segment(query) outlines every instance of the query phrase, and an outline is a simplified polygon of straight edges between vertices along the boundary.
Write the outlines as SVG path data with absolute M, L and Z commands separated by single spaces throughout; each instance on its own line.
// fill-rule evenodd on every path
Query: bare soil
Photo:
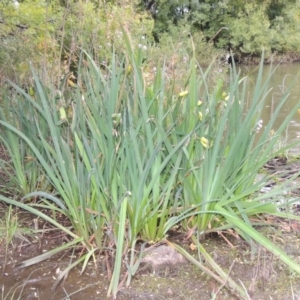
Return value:
M 68 277 L 53 290 L 56 278 L 74 259 L 74 253 L 69 252 L 62 254 L 42 263 L 25 268 L 19 268 L 18 264 L 24 260 L 42 253 L 64 242 L 64 238 L 57 233 L 47 236 L 38 236 L 30 240 L 16 239 L 6 252 L 3 244 L 0 253 L 0 285 L 2 289 L 2 299 L 86 299 L 106 299 L 107 290 L 109 285 L 104 257 L 99 257 L 97 268 L 91 261 L 86 272 L 81 274 L 81 268 L 76 268 L 69 273 Z M 274 299 L 283 300 L 300 299 L 300 280 L 299 275 L 290 272 L 286 266 L 270 253 L 260 246 L 252 253 L 248 244 L 241 239 L 237 239 L 223 232 L 227 242 L 221 235 L 215 234 L 209 236 L 202 242 L 206 249 L 220 266 L 229 273 L 230 269 L 230 276 L 243 286 L 249 294 L 249 299 L 256 300 Z M 132 281 L 130 287 L 121 289 L 117 299 L 125 300 L 134 299 L 201 299 L 205 300 L 218 299 L 238 299 L 225 288 L 203 273 L 193 265 L 188 263 L 174 265 L 166 264 L 165 268 L 157 272 L 151 268 L 147 268 L 138 273 Z M 281 247 L 300 264 L 300 224 L 295 222 L 291 224 L 289 220 L 281 220 L 273 218 L 264 220 L 271 225 L 259 229 L 274 242 Z M 192 251 L 188 241 L 183 240 L 181 234 L 177 237 L 173 235 L 172 240 L 188 249 L 197 259 L 198 255 L 196 250 Z

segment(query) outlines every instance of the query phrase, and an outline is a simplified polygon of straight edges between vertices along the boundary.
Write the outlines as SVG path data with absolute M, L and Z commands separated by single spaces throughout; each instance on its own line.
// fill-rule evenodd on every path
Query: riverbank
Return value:
M 274 53 L 264 59 L 264 64 L 268 65 L 271 64 L 279 64 L 296 63 L 300 61 L 300 53 L 292 53 L 282 54 Z M 234 59 L 237 65 L 243 65 L 248 66 L 253 65 L 258 65 L 261 61 L 261 56 L 245 55 L 235 55 L 234 53 Z
M 89 263 L 85 272 L 81 275 L 81 267 L 75 268 L 69 272 L 67 277 L 54 289 L 56 280 L 61 273 L 72 261 L 72 256 L 80 255 L 80 249 L 64 252 L 42 263 L 25 268 L 19 268 L 18 264 L 34 255 L 50 250 L 64 242 L 64 237 L 57 233 L 43 234 L 36 233 L 32 236 L 16 237 L 6 250 L 1 245 L 0 254 L 0 279 L 3 299 L 10 300 L 18 298 L 29 300 L 37 298 L 44 299 L 77 300 L 84 299 L 89 300 L 101 298 L 106 299 L 107 290 L 109 285 L 107 265 L 105 256 L 97 256 L 96 269 L 94 263 Z M 235 234 L 224 231 L 221 235 L 215 234 L 207 235 L 202 242 L 207 251 L 224 270 L 246 290 L 250 300 L 281 299 L 298 299 L 300 287 L 298 277 L 287 269 L 285 265 L 271 253 L 260 247 L 251 250 L 250 246 Z M 140 271 L 134 277 L 129 287 L 120 289 L 117 300 L 152 299 L 198 300 L 200 294 L 202 300 L 220 299 L 238 299 L 231 292 L 211 278 L 201 272 L 191 263 L 187 263 L 178 267 L 167 266 L 163 273 L 156 274 L 148 270 Z M 267 226 L 261 227 L 260 232 L 271 237 L 288 254 L 296 260 L 300 262 L 300 242 L 299 235 L 300 231 L 299 222 L 295 223 L 290 220 L 278 219 L 266 216 L 254 221 L 264 222 Z M 182 233 L 178 232 L 169 238 L 183 246 L 196 260 L 198 256 L 197 251 L 193 249 L 189 240 L 184 239 Z M 23 213 L 19 212 L 20 218 Z M 204 267 L 207 262 L 203 261 Z
M 267 175 L 257 180 L 257 176 L 268 161 L 285 153 L 290 147 L 282 143 L 282 138 L 299 110 L 299 102 L 287 110 L 282 123 L 275 127 L 275 121 L 282 115 L 280 108 L 291 103 L 284 93 L 279 94 L 277 107 L 266 121 L 262 120 L 262 111 L 267 105 L 268 86 L 274 81 L 269 72 L 265 77 L 262 63 L 256 79 L 251 78 L 254 72 L 244 77 L 233 66 L 230 81 L 220 78 L 220 73 L 212 65 L 211 72 L 201 69 L 194 56 L 181 63 L 185 72 L 179 74 L 172 64 L 162 68 L 159 64 L 149 70 L 144 65 L 145 48 L 133 48 L 129 36 L 124 34 L 124 43 L 128 50 L 122 55 L 112 55 L 113 59 L 103 68 L 86 51 L 75 82 L 66 77 L 59 89 L 48 86 L 33 72 L 34 84 L 31 89 L 24 90 L 17 86 L 4 97 L 0 121 L 5 149 L 2 164 L 9 180 L 4 187 L 7 196 L 0 195 L 1 202 L 36 215 L 33 228 L 45 236 L 50 230 L 58 233 L 64 240 L 52 250 L 42 249 L 39 255 L 22 262 L 23 267 L 42 262 L 58 254 L 73 253 L 68 266 L 57 274 L 58 282 L 73 268 L 80 266 L 85 270 L 91 262 L 98 271 L 97 261 L 102 257 L 109 282 L 107 296 L 116 296 L 119 289 L 138 277 L 140 264 L 144 262 L 143 252 L 149 245 L 165 243 L 206 275 L 244 299 L 248 299 L 247 291 L 229 274 L 218 266 L 212 252 L 208 254 L 203 242 L 209 235 L 218 234 L 223 238 L 228 234 L 238 238 L 237 233 L 253 248 L 253 241 L 277 257 L 291 269 L 300 274 L 300 265 L 273 242 L 272 237 L 261 234 L 255 219 L 262 215 L 283 216 L 278 209 L 277 199 L 293 189 L 286 181 L 279 181 L 269 193 L 261 194 L 261 190 L 271 180 Z M 11 213 L 5 217 L 12 233 L 16 227 L 15 219 Z M 169 240 L 172 231 L 184 235 L 177 245 Z M 248 87 L 255 86 L 249 102 Z M 295 215 L 284 213 L 284 218 L 297 219 Z M 188 247 L 192 252 L 185 250 L 185 239 L 189 242 Z
M 56 280 L 75 258 L 81 255 L 82 251 L 81 247 L 64 251 L 41 263 L 25 268 L 19 268 L 23 261 L 37 255 L 48 252 L 69 241 L 69 237 L 56 229 L 50 224 L 22 210 L 16 209 L 10 212 L 11 216 L 7 218 L 9 208 L 2 204 L 0 208 L 0 220 L 11 220 L 0 224 L 1 245 L 0 250 L 0 281 L 2 285 L 2 298 L 8 300 L 17 298 L 28 299 L 40 298 L 51 299 L 87 299 L 106 298 L 107 290 L 109 285 L 110 265 L 108 256 L 98 253 L 96 262 L 89 262 L 86 270 L 82 275 L 80 267 L 72 269 L 63 281 L 57 285 Z M 263 300 L 271 297 L 275 299 L 297 299 L 300 295 L 300 284 L 298 279 L 276 256 L 259 245 L 251 246 L 240 237 L 234 230 L 223 230 L 222 232 L 208 233 L 201 238 L 201 242 L 215 262 L 237 282 L 243 286 L 251 300 Z M 119 291 L 117 299 L 122 300 L 145 299 L 155 299 L 198 300 L 200 293 L 203 300 L 220 299 L 238 299 L 225 287 L 203 273 L 191 263 L 186 262 L 174 265 L 167 262 L 161 266 L 158 272 L 146 265 L 140 267 L 133 278 L 129 287 L 124 287 Z M 297 262 L 300 262 L 300 222 L 295 220 L 280 218 L 269 215 L 259 215 L 251 218 L 252 224 L 262 233 L 266 236 L 271 236 L 273 241 Z M 276 181 L 288 180 L 297 173 L 300 167 L 300 162 L 298 158 L 288 160 L 284 157 L 278 157 L 268 162 L 265 166 L 262 174 L 268 173 L 277 177 L 267 183 L 263 192 L 276 188 Z M 192 257 L 198 260 L 198 253 L 192 241 L 180 227 L 176 227 L 168 233 L 168 240 L 179 245 L 189 252 Z M 280 211 L 300 215 L 300 204 L 294 203 L 286 212 L 287 206 L 278 200 Z M 290 182 L 296 186 L 286 195 L 287 200 L 300 194 L 299 184 Z M 62 218 L 59 222 L 65 226 L 71 225 L 67 219 Z M 154 247 L 151 243 L 142 249 L 140 243 L 136 251 Z M 12 235 L 8 245 L 5 240 L 9 231 Z M 13 224 L 14 219 L 17 223 L 17 227 L 6 227 Z M 159 247 L 166 243 L 162 240 Z M 202 260 L 203 266 L 207 261 Z

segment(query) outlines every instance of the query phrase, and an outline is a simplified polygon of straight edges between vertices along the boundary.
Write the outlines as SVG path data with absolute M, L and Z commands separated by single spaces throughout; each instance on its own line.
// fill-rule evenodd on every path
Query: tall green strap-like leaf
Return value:
M 202 271 L 206 274 L 213 278 L 218 282 L 225 286 L 226 285 L 236 294 L 237 294 L 244 299 L 248 299 L 247 295 L 243 289 L 231 279 L 231 277 L 222 270 L 219 265 L 217 265 L 213 259 L 206 251 L 196 238 L 192 239 L 197 246 L 200 252 L 205 258 L 209 264 L 210 264 L 214 271 L 213 271 L 207 267 L 202 263 L 198 261 L 190 254 L 186 250 L 179 246 L 166 240 L 166 243 L 172 247 L 178 252 L 183 255 L 186 259 L 196 266 Z
M 68 243 L 48 251 L 42 254 L 24 261 L 20 264 L 20 266 L 21 268 L 30 266 L 38 263 L 51 258 L 52 256 L 56 254 L 67 250 L 73 247 L 83 241 L 83 239 L 84 238 L 80 237 Z
M 43 156 L 33 143 L 33 142 L 26 137 L 23 133 L 13 126 L 7 123 L 0 120 L 0 124 L 1 124 L 5 127 L 13 132 L 22 138 L 28 145 L 40 163 L 43 167 L 45 171 L 54 184 L 56 188 L 59 188 L 59 191 L 64 199 L 66 196 L 64 189 L 63 189 L 59 180 L 56 176 L 54 172 L 49 165 Z
M 225 215 L 226 212 L 226 218 L 227 222 L 231 224 L 247 234 L 247 235 L 251 237 L 261 245 L 264 247 L 276 256 L 285 263 L 293 270 L 299 274 L 300 274 L 300 265 L 298 264 L 293 260 L 281 249 L 273 243 L 267 238 L 252 227 L 247 224 L 235 215 L 231 213 L 228 212 L 228 211 L 218 204 L 215 205 L 215 210 L 218 211 L 224 215 Z
M 62 279 L 74 268 L 79 264 L 83 262 L 83 263 L 85 266 L 88 260 L 89 260 L 91 255 L 93 255 L 93 254 L 96 249 L 94 249 L 83 255 L 76 260 L 65 268 L 59 275 L 56 279 L 54 284 L 51 290 L 54 291 L 55 291 L 57 286 Z
M 79 151 L 79 152 L 88 171 L 89 173 L 91 170 L 91 165 L 88 157 L 84 149 L 84 147 L 81 141 L 76 132 L 74 132 L 75 141 L 77 148 Z
M 39 104 L 39 103 L 32 98 L 26 91 L 12 82 L 8 80 L 8 83 L 19 93 L 23 96 L 34 108 L 38 110 L 38 111 L 41 115 L 42 116 L 46 119 L 45 113 L 43 109 Z
M 124 241 L 125 234 L 126 220 L 126 214 L 128 201 L 128 197 L 127 194 L 121 204 L 119 215 L 119 222 L 117 242 L 116 249 L 116 255 L 115 260 L 114 269 L 110 285 L 108 291 L 108 296 L 109 298 L 112 292 L 115 298 L 118 291 L 119 280 L 121 272 L 122 262 L 122 256 L 125 239 Z
M 46 221 L 52 224 L 56 227 L 67 233 L 69 235 L 76 239 L 78 238 L 78 235 L 75 234 L 70 230 L 66 227 L 62 225 L 56 221 L 52 218 L 45 214 L 41 211 L 34 208 L 27 204 L 22 203 L 22 202 L 11 199 L 8 198 L 1 195 L 0 196 L 0 200 L 8 204 L 13 205 L 17 207 L 19 207 L 35 215 L 40 217 Z

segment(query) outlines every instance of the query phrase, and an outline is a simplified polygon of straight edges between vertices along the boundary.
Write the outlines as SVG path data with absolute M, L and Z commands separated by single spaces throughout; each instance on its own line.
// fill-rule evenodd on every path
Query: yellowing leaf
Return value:
M 222 95 L 223 100 L 226 96 L 227 96 L 229 95 L 225 92 L 223 92 Z
M 202 121 L 203 115 L 202 117 L 202 112 L 198 112 L 199 120 Z
M 30 162 L 35 160 L 35 158 L 31 156 L 26 156 L 25 158 L 26 162 Z
M 209 140 L 204 137 L 201 137 L 200 140 L 201 143 L 204 148 L 208 149 L 210 146 Z
M 29 88 L 29 94 L 30 96 L 34 96 L 35 94 L 34 88 L 31 86 Z
M 297 110 L 297 111 L 300 116 L 300 109 Z
M 129 64 L 126 69 L 126 75 L 129 75 L 130 74 L 132 70 L 132 66 Z
M 179 97 L 183 97 L 187 95 L 188 93 L 188 91 L 183 91 L 178 94 Z
M 60 117 L 61 122 L 62 121 L 66 121 L 67 119 L 66 112 L 64 107 L 62 107 L 59 109 Z
M 67 82 L 71 87 L 75 87 L 76 85 L 72 80 L 68 79 Z
M 191 246 L 189 246 L 192 251 L 195 251 L 197 249 L 196 244 L 195 246 L 192 242 L 190 245 Z

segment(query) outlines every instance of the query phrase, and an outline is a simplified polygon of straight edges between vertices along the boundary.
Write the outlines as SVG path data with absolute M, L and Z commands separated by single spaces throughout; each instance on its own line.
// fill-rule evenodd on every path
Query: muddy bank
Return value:
M 300 54 L 298 53 L 289 53 L 285 54 L 273 53 L 273 54 L 264 59 L 264 64 L 279 63 L 284 63 L 282 64 L 288 63 L 300 62 Z M 261 59 L 261 55 L 257 56 L 253 55 L 234 54 L 234 59 L 236 64 L 245 65 L 257 65 L 260 63 Z
M 80 267 L 73 269 L 63 281 L 54 290 L 55 282 L 61 271 L 65 269 L 74 259 L 76 254 L 68 251 L 42 263 L 25 268 L 19 268 L 17 264 L 26 259 L 56 246 L 39 237 L 39 241 L 31 243 L 15 240 L 14 247 L 10 246 L 7 252 L 1 248 L 0 257 L 0 280 L 3 299 L 68 299 L 81 300 L 106 299 L 107 291 L 109 284 L 105 267 L 105 258 L 99 255 L 96 269 L 93 262 L 89 263 L 86 271 L 82 275 Z M 240 238 L 236 238 L 224 231 L 225 240 L 221 235 L 213 234 L 206 237 L 202 244 L 219 265 L 247 290 L 250 299 L 255 300 L 276 299 L 281 300 L 300 299 L 300 283 L 297 275 L 293 274 L 278 259 L 261 247 L 252 248 Z M 123 300 L 142 299 L 201 299 L 205 300 L 218 299 L 238 299 L 225 288 L 203 273 L 193 265 L 188 263 L 173 265 L 168 264 L 159 272 L 150 268 L 143 269 L 134 277 L 129 288 L 121 288 L 117 298 Z M 300 227 L 298 223 L 291 227 L 289 220 L 282 220 L 265 217 L 264 221 L 270 225 L 259 229 L 279 245 L 298 262 L 300 262 Z M 190 242 L 182 239 L 182 235 L 173 236 L 173 241 L 186 248 L 194 257 L 199 259 L 197 251 L 191 249 Z M 206 262 L 202 260 L 205 266 Z
M 6 248 L 4 243 L 0 243 L 0 285 L 2 289 L 2 299 L 8 300 L 17 299 L 51 299 L 55 300 L 64 299 L 84 300 L 106 299 L 109 282 L 107 266 L 105 257 L 99 253 L 96 262 L 90 261 L 86 270 L 83 274 L 80 266 L 75 268 L 57 285 L 57 279 L 66 268 L 79 257 L 82 249 L 77 249 L 59 254 L 44 262 L 25 268 L 20 268 L 19 264 L 23 261 L 50 250 L 69 241 L 67 236 L 50 228 L 46 234 L 36 233 L 30 236 L 24 236 L 17 238 Z M 262 247 L 255 245 L 251 247 L 237 235 L 229 231 L 218 233 L 208 234 L 201 240 L 202 244 L 215 261 L 238 283 L 246 290 L 251 300 L 261 300 L 270 299 L 283 300 L 300 299 L 300 285 L 299 276 L 290 271 L 279 259 Z M 149 244 L 141 265 L 128 288 L 122 287 L 118 294 L 118 299 L 122 300 L 143 299 L 170 299 L 187 300 L 238 299 L 231 292 L 188 262 L 184 262 L 180 256 L 172 263 L 176 254 L 168 249 L 162 252 L 160 248 Z M 256 228 L 279 246 L 298 263 L 300 263 L 300 222 L 264 215 L 252 219 L 251 221 L 263 224 Z M 296 160 L 288 162 L 286 158 L 278 157 L 266 164 L 263 172 L 277 176 L 277 180 L 287 180 L 300 170 L 300 162 Z M 170 239 L 175 243 L 183 247 L 199 261 L 208 267 L 207 263 L 192 245 L 190 240 L 185 238 L 185 232 L 181 232 L 180 228 L 170 234 Z M 36 218 L 26 213 L 23 216 L 26 227 L 35 227 Z M 270 181 L 265 188 L 271 188 L 276 185 L 276 181 Z M 300 194 L 296 187 L 290 192 L 294 195 Z M 47 228 L 47 223 L 40 223 L 38 228 Z M 157 267 L 158 261 L 163 263 Z M 166 247 L 162 242 L 161 246 Z

